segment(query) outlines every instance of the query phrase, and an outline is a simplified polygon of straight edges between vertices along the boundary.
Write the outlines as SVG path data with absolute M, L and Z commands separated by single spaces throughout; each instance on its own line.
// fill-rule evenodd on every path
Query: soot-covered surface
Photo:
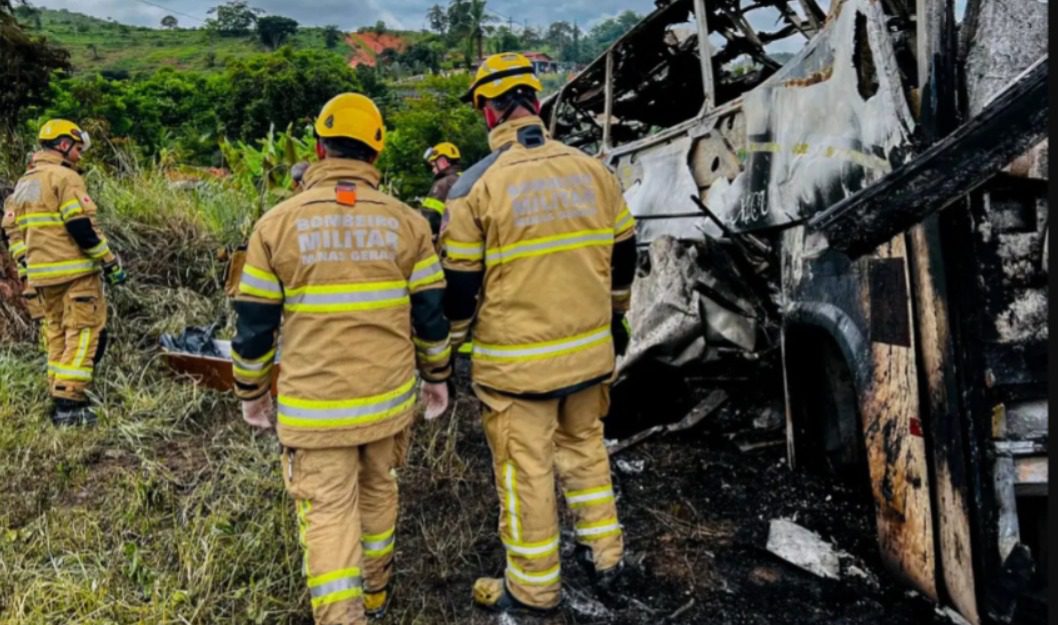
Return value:
M 731 399 L 691 431 L 657 436 L 618 454 L 613 460 L 619 510 L 626 534 L 628 571 L 619 604 L 597 601 L 582 571 L 573 560 L 569 518 L 563 518 L 563 604 L 558 613 L 547 617 L 490 615 L 471 607 L 470 590 L 475 576 L 501 574 L 504 554 L 495 533 L 498 510 L 489 472 L 489 453 L 477 421 L 478 406 L 463 387 L 454 419 L 441 431 L 431 424 L 419 429 L 410 462 L 402 478 L 402 517 L 398 535 L 398 593 L 386 622 L 486 624 L 681 624 L 822 623 L 907 625 L 951 622 L 926 601 L 884 572 L 876 547 L 870 503 L 855 487 L 787 468 L 781 430 L 766 431 L 753 426 L 754 419 L 777 407 L 777 396 L 756 386 L 726 389 Z M 862 573 L 837 582 L 822 580 L 783 562 L 765 550 L 770 519 L 787 518 L 816 532 L 839 549 L 852 555 Z M 451 458 L 461 469 L 437 481 L 444 469 L 425 465 L 440 445 L 453 444 Z M 688 402 L 704 396 L 712 389 L 695 388 Z M 612 424 L 611 431 L 631 429 L 627 422 Z M 750 452 L 738 449 L 748 441 L 756 445 Z

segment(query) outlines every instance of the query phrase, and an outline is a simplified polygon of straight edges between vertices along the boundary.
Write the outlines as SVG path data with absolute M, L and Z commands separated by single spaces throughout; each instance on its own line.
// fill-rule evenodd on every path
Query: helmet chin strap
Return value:
M 483 110 L 487 127 L 491 130 L 498 126 L 501 122 L 495 110 L 491 106 L 486 106 Z
M 488 129 L 491 130 L 506 122 L 520 106 L 521 107 L 534 112 L 534 114 L 539 115 L 542 106 L 539 100 L 532 99 L 526 96 L 523 96 L 514 101 L 508 108 L 498 114 L 492 106 L 484 106 L 484 112 L 485 118 Z
M 70 153 L 75 145 L 75 142 L 71 141 L 66 142 L 67 146 L 64 150 L 60 146 L 63 142 L 60 140 L 59 144 L 52 146 L 51 150 L 52 149 L 58 152 L 63 156 L 65 161 L 69 162 L 69 157 Z
M 315 148 L 316 155 L 318 160 L 324 160 L 326 157 L 326 153 L 321 140 L 317 139 L 316 143 Z

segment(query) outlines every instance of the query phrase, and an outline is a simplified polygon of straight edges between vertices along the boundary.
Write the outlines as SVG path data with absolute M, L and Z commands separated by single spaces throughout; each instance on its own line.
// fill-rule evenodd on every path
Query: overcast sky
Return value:
M 289 0 L 251 0 L 250 4 L 272 14 L 288 16 L 306 25 L 336 24 L 347 31 L 382 20 L 392 27 L 417 30 L 425 27 L 425 12 L 435 3 L 447 5 L 447 0 L 314 0 L 310 2 L 296 2 Z M 29 0 L 33 5 L 74 11 L 133 25 L 158 26 L 160 19 L 167 14 L 175 15 L 182 26 L 193 26 L 207 18 L 206 11 L 212 6 L 220 4 L 222 0 Z M 487 7 L 505 20 L 512 17 L 517 24 L 528 19 L 530 25 L 545 25 L 557 20 L 576 21 L 582 25 L 589 25 L 604 17 L 611 16 L 629 8 L 644 15 L 655 8 L 652 0 L 491 0 Z

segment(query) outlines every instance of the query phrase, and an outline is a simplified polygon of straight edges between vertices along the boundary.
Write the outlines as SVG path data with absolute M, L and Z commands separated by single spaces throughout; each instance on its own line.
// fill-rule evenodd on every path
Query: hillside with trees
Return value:
M 17 1 L 4 12 L 12 32 L 36 46 L 34 56 L 47 67 L 60 70 L 47 81 L 52 69 L 29 73 L 37 83 L 20 85 L 22 96 L 6 95 L 3 124 L 19 132 L 9 132 L 8 143 L 21 139 L 4 157 L 15 164 L 31 143 L 26 139 L 43 119 L 56 116 L 76 119 L 120 154 L 94 154 L 101 165 L 112 165 L 130 157 L 190 166 L 231 168 L 229 145 L 255 151 L 271 132 L 298 138 L 327 97 L 346 89 L 366 93 L 378 101 L 396 137 L 380 165 L 393 191 L 411 199 L 425 193 L 431 181 L 418 159 L 427 146 L 457 137 L 469 160 L 485 155 L 485 131 L 471 111 L 457 101 L 480 54 L 517 50 L 541 52 L 560 62 L 565 71 L 541 76 L 549 90 L 556 89 L 578 65 L 592 58 L 639 20 L 632 12 L 598 22 L 586 32 L 577 25 L 559 21 L 544 27 L 499 22 L 484 0 L 451 0 L 427 10 L 428 31 L 392 31 L 382 22 L 346 31 L 337 26 L 303 27 L 292 17 L 266 14 L 245 0 L 229 0 L 211 8 L 204 23 L 192 25 L 171 14 L 164 17 L 157 28 L 136 27 L 65 11 L 43 9 Z

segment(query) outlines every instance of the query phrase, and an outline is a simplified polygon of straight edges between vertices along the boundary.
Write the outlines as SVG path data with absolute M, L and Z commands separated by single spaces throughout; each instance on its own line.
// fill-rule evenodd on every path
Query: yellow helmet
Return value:
M 457 146 L 449 142 L 443 142 L 432 147 L 427 150 L 423 158 L 427 163 L 432 164 L 442 156 L 451 161 L 457 161 L 461 159 L 461 155 Z
M 377 152 L 381 152 L 384 146 L 385 130 L 381 113 L 373 101 L 364 95 L 352 93 L 341 93 L 325 104 L 315 123 L 316 136 L 323 138 L 334 138 L 343 137 L 360 141 Z
M 82 150 L 87 150 L 91 145 L 91 141 L 88 133 L 84 131 L 76 124 L 68 120 L 62 119 L 51 119 L 44 123 L 41 127 L 38 134 L 38 139 L 41 143 L 45 143 L 57 140 L 63 137 L 68 137 L 72 140 L 82 144 Z
M 543 91 L 542 84 L 535 74 L 532 62 L 521 53 L 502 53 L 490 56 L 481 63 L 474 81 L 462 100 L 471 103 L 478 109 L 483 108 L 483 100 L 496 98 L 519 86 L 527 87 L 537 92 Z

